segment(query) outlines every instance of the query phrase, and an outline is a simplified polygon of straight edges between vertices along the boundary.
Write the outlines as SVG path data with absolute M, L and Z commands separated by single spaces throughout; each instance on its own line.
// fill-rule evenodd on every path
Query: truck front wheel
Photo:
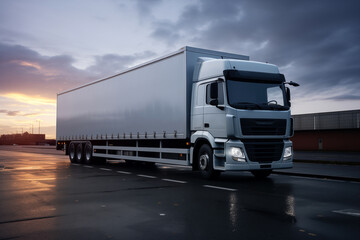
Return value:
M 206 144 L 205 144 L 200 147 L 198 155 L 198 167 L 202 176 L 203 177 L 207 179 L 213 179 L 219 177 L 219 176 L 221 172 L 213 168 L 213 152 L 210 146 Z

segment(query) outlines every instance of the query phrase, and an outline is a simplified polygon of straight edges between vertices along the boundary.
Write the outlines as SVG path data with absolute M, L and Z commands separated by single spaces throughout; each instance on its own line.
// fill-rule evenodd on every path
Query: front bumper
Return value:
M 286 147 L 292 147 L 292 142 L 289 140 L 283 140 L 283 146 L 281 155 L 273 161 L 257 161 L 251 160 L 247 151 L 245 145 L 242 141 L 238 140 L 230 140 L 225 143 L 224 147 L 225 163 L 223 167 L 225 171 L 240 170 L 248 170 L 271 169 L 278 169 L 293 168 L 293 155 L 289 158 L 285 160 L 283 156 L 284 156 L 284 152 Z M 231 148 L 234 147 L 242 148 L 245 152 L 245 161 L 241 162 L 234 160 L 231 154 Z

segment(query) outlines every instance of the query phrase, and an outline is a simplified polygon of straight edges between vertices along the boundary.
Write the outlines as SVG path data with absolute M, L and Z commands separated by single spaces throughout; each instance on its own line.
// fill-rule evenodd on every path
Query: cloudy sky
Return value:
M 55 138 L 56 93 L 118 72 L 126 68 L 176 50 L 186 45 L 248 55 L 251 60 L 273 63 L 279 66 L 281 72 L 285 74 L 287 79 L 300 83 L 301 87 L 292 89 L 293 101 L 293 114 L 360 109 L 360 2 L 356 0 L 325 0 L 321 1 L 313 0 L 237 0 L 109 0 L 0 0 L 0 134 L 6 134 L 32 130 L 37 134 L 39 122 L 41 126 L 41 133 L 46 133 L 48 138 Z

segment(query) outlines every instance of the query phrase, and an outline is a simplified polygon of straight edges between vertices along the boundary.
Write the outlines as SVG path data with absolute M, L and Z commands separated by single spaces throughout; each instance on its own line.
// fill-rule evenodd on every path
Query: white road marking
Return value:
M 133 174 L 131 172 L 121 171 L 117 171 L 118 173 L 125 174 Z
M 171 179 L 161 179 L 164 181 L 172 182 L 176 183 L 180 183 L 184 184 L 188 182 L 184 181 L 183 181 Z
M 98 168 L 101 170 L 108 171 L 112 171 L 112 169 L 104 168 Z
M 95 168 L 93 166 L 89 166 L 85 165 L 82 167 L 91 168 Z
M 147 178 L 153 178 L 151 179 L 156 178 L 157 178 L 157 177 L 149 175 L 145 175 L 139 174 L 136 176 Z
M 232 191 L 237 191 L 237 189 L 234 189 L 222 187 L 210 185 L 202 185 L 207 188 L 212 188 L 221 190 Z
M 82 166 L 80 164 L 72 163 L 72 165 L 78 166 Z
M 332 211 L 332 212 L 341 214 L 353 216 L 358 217 L 360 217 L 360 211 L 355 209 L 346 209 L 342 210 L 336 210 Z

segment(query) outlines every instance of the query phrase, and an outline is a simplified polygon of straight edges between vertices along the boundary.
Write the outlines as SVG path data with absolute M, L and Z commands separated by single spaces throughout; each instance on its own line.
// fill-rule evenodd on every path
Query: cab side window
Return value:
M 215 82 L 208 84 L 206 87 L 206 104 L 210 104 L 211 99 L 212 100 L 215 100 L 217 97 L 218 103 L 219 105 L 223 105 L 224 103 L 223 83 L 221 82 Z M 211 91 L 213 91 L 215 90 L 216 92 L 211 93 Z M 217 87 L 217 92 L 216 90 Z

